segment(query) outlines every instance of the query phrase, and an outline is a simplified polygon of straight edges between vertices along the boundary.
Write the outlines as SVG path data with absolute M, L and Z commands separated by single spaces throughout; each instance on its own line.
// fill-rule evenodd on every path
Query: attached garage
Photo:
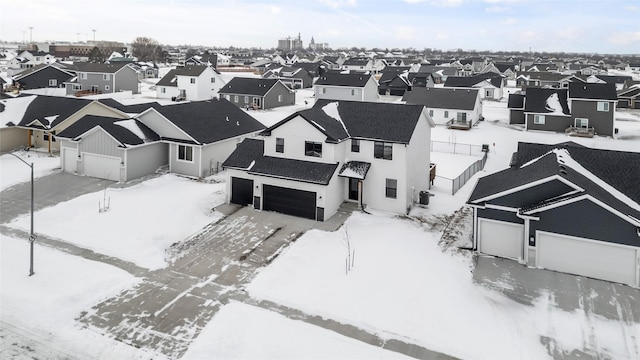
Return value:
M 121 161 L 119 157 L 113 157 L 95 154 L 83 153 L 83 163 L 84 175 L 99 178 L 116 181 L 120 181 L 120 163 Z
M 77 172 L 77 153 L 78 155 L 77 149 L 73 148 L 66 148 L 66 147 L 62 149 L 62 166 L 64 172 Z
M 487 254 L 505 258 L 509 258 L 519 260 L 523 258 L 524 225 L 494 220 L 478 218 L 478 248 L 480 252 Z
M 314 192 L 300 190 L 267 185 L 263 185 L 263 209 L 269 211 L 274 211 L 286 214 L 316 220 L 316 193 Z
M 231 179 L 231 197 L 230 202 L 236 204 L 242 205 L 253 204 L 253 180 L 241 178 L 233 177 Z
M 537 267 L 621 283 L 634 286 L 638 285 L 636 259 L 638 255 L 638 249 L 633 247 L 552 233 L 537 231 Z

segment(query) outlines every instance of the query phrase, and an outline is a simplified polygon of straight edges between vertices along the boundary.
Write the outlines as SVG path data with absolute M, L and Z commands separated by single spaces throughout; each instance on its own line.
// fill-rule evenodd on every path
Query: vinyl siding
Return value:
M 102 130 L 98 128 L 98 129 L 82 139 L 79 143 L 79 153 L 89 153 L 102 155 L 115 157 L 119 157 L 124 162 L 123 149 L 116 147 L 119 145 L 112 137 Z
M 489 203 L 499 205 L 515 208 L 537 203 L 541 201 L 573 191 L 574 189 L 558 180 L 552 180 L 545 183 L 522 190 L 515 193 L 509 194 L 496 199 L 490 200 Z
M 20 148 L 23 148 L 27 146 L 28 136 L 28 130 L 20 128 L 12 127 L 6 127 L 4 128 L 0 128 L 0 152 L 5 152 Z
M 493 209 L 480 209 L 480 207 L 477 211 L 478 215 L 478 218 L 482 218 L 501 221 L 520 224 L 524 224 L 524 220 L 521 219 L 516 216 L 515 212 L 506 211 Z
M 265 95 L 263 105 L 264 109 L 268 109 L 283 106 L 295 105 L 295 92 L 291 90 L 286 86 L 281 83 L 276 83 Z M 278 96 L 282 94 L 282 102 L 278 102 Z
M 168 164 L 168 144 L 159 142 L 158 142 L 147 145 L 128 149 L 126 156 L 126 177 L 125 181 L 131 180 L 154 173 L 160 166 Z
M 560 116 L 556 115 L 540 114 L 545 116 L 545 124 L 534 124 L 534 113 L 526 113 L 526 128 L 529 130 L 539 130 L 559 132 L 564 132 L 568 127 L 573 126 L 574 119 L 570 116 Z
M 588 118 L 589 122 L 588 126 L 594 128 L 596 134 L 604 136 L 613 136 L 615 103 L 613 102 L 609 102 L 609 111 L 607 112 L 597 111 L 597 101 L 590 101 L 572 100 L 571 104 L 572 114 L 572 118 Z

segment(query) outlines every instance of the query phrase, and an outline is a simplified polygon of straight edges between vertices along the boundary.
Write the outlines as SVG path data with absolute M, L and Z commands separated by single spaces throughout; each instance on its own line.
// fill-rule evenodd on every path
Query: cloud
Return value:
M 638 11 L 640 10 L 640 7 L 639 6 L 629 5 L 631 6 L 627 6 L 626 5 L 625 10 L 633 12 Z
M 614 44 L 623 45 L 627 45 L 636 44 L 640 47 L 640 31 L 635 32 L 616 32 L 612 33 L 609 37 L 609 41 Z
M 395 37 L 398 39 L 403 40 L 411 40 L 416 39 L 416 35 L 417 33 L 415 28 L 410 26 L 398 26 L 396 29 L 395 33 Z
M 282 8 L 278 6 L 274 5 L 266 5 L 263 7 L 267 10 L 266 11 L 272 14 L 278 14 L 282 12 Z
M 463 1 L 464 0 L 404 0 L 405 2 L 410 4 L 421 3 L 426 2 L 432 5 L 442 7 L 454 7 L 462 5 Z
M 437 33 L 436 35 L 436 39 L 441 40 L 446 40 L 450 38 L 448 34 L 441 33 Z
M 503 26 L 504 25 L 512 25 L 517 23 L 517 20 L 513 18 L 509 17 L 502 21 Z
M 576 27 L 568 27 L 562 29 L 555 32 L 557 36 L 557 37 L 562 38 L 567 40 L 576 41 L 581 39 L 585 37 L 584 34 L 585 36 L 584 30 Z
M 509 9 L 508 7 L 498 6 L 492 6 L 485 9 L 485 12 L 490 13 L 503 13 L 508 11 Z
M 356 7 L 357 5 L 357 0 L 316 0 L 320 3 L 324 5 L 335 9 L 347 7 Z

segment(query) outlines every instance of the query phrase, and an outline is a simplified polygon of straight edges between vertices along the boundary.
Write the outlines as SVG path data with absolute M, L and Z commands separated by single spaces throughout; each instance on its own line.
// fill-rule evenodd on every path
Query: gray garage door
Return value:
M 116 181 L 120 181 L 120 158 L 86 153 L 83 153 L 83 159 L 84 175 L 99 178 Z
M 290 215 L 312 219 L 316 220 L 316 193 L 312 192 L 267 185 L 263 185 L 263 209 L 274 211 Z

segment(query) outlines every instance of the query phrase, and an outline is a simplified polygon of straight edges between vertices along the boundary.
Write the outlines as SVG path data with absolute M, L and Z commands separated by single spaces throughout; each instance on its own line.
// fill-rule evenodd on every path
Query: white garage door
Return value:
M 537 267 L 580 275 L 595 278 L 637 286 L 636 264 L 637 250 L 631 247 L 556 234 L 543 232 L 537 232 Z
M 62 161 L 63 171 L 68 172 L 76 172 L 77 170 L 77 149 L 71 148 L 63 148 L 63 150 L 62 157 L 63 157 Z
M 99 178 L 117 181 L 120 181 L 120 158 L 85 153 L 83 154 L 84 160 L 83 164 L 84 168 L 84 175 Z
M 523 254 L 524 225 L 485 219 L 478 219 L 479 251 L 486 254 L 507 258 L 515 259 L 517 260 L 522 258 Z

